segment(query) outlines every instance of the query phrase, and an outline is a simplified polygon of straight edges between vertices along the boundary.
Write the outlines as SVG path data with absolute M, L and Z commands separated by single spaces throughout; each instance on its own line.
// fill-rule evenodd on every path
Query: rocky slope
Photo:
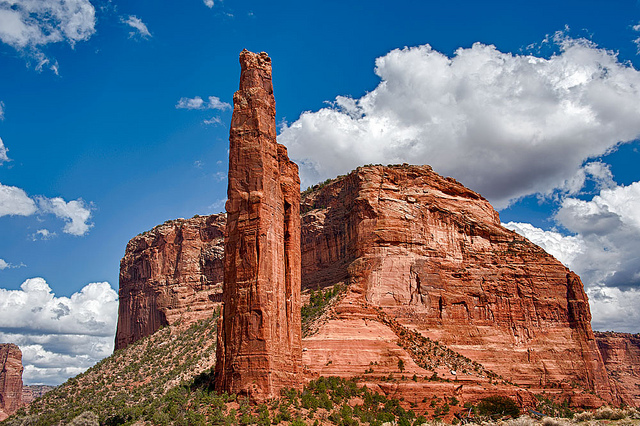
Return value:
M 133 238 L 128 244 L 120 266 L 119 305 L 118 321 L 115 346 L 116 350 L 153 333 L 162 327 L 180 321 L 191 323 L 210 316 L 213 309 L 220 304 L 224 269 L 223 265 L 225 214 L 169 221 Z
M 610 378 L 620 397 L 626 404 L 636 407 L 640 407 L 640 334 L 619 333 L 609 332 L 595 332 L 596 340 Z
M 335 308 L 336 315 L 320 328 L 317 334 L 306 339 L 305 359 L 311 369 L 327 374 L 354 374 L 392 348 L 394 339 L 387 327 L 372 319 L 371 308 L 377 308 L 404 327 L 444 344 L 450 349 L 480 363 L 506 380 L 533 390 L 573 388 L 571 401 L 579 406 L 602 404 L 590 392 L 610 402 L 615 400 L 591 327 L 588 301 L 579 278 L 546 252 L 519 235 L 500 226 L 499 215 L 484 198 L 450 178 L 443 178 L 426 166 L 403 165 L 391 167 L 376 166 L 362 167 L 306 194 L 302 200 L 302 241 L 303 287 L 319 288 L 343 282 L 348 284 L 348 294 Z M 332 353 L 341 354 L 327 366 Z M 344 352 L 343 347 L 355 348 Z
M 4 420 L 10 415 L 16 412 L 22 405 L 22 389 L 23 385 L 22 378 L 23 367 L 22 362 L 22 353 L 16 344 L 0 344 L 0 421 Z
M 184 399 L 184 394 L 188 389 L 181 388 L 181 384 L 193 382 L 195 377 L 207 378 L 215 363 L 216 328 L 217 316 L 211 311 L 209 317 L 195 322 L 190 325 L 182 324 L 165 326 L 152 335 L 141 339 L 101 361 L 92 368 L 49 391 L 25 408 L 22 417 L 27 416 L 27 422 L 14 424 L 45 425 L 66 424 L 85 411 L 92 411 L 99 416 L 100 424 L 113 425 L 130 424 L 141 418 L 147 418 L 150 424 L 165 424 L 180 420 L 177 424 L 203 424 L 187 420 L 188 411 L 182 408 L 176 412 L 175 404 Z

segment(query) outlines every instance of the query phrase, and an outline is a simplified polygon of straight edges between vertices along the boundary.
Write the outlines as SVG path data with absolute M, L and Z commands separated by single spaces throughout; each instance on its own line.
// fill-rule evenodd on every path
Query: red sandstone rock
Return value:
M 617 333 L 611 332 L 595 332 L 595 338 L 602 356 L 611 381 L 622 401 L 631 406 L 640 407 L 640 334 Z
M 133 238 L 128 244 L 120 266 L 119 308 L 115 349 L 121 349 L 141 338 L 150 335 L 163 326 L 181 321 L 188 324 L 210 316 L 212 311 L 221 301 L 223 274 L 224 230 L 226 219 L 224 214 L 169 221 Z
M 426 166 L 363 167 L 308 194 L 302 199 L 302 247 L 303 287 L 323 287 L 340 282 L 349 283 L 349 293 L 337 308 L 359 304 L 377 307 L 406 327 L 438 341 L 517 384 L 533 388 L 560 388 L 575 384 L 594 391 L 607 401 L 615 401 L 590 325 L 588 302 L 579 278 L 546 252 L 519 235 L 502 227 L 497 213 L 484 198 L 450 178 L 442 178 Z M 372 323 L 352 314 L 338 315 L 319 329 L 319 333 L 305 340 L 304 364 L 310 369 L 328 374 L 351 370 L 358 375 L 368 362 L 376 361 L 387 348 L 376 351 L 375 338 L 358 344 L 365 352 L 344 350 L 353 346 L 353 339 L 370 335 Z M 388 347 L 394 341 L 381 331 L 374 331 L 385 343 Z M 602 404 L 587 394 L 583 404 Z M 326 357 L 333 357 L 327 366 Z
M 14 344 L 0 344 L 0 422 L 17 411 L 22 405 L 22 389 L 23 385 L 22 378 L 23 369 L 22 362 L 22 354 L 18 346 Z
M 230 133 L 230 147 L 228 199 L 226 206 L 228 220 L 225 241 L 224 310 L 219 326 L 216 372 L 216 386 L 218 390 L 248 396 L 256 402 L 279 396 L 280 388 L 301 388 L 300 251 L 299 179 L 297 166 L 289 160 L 284 146 L 276 143 L 275 105 L 271 75 L 271 61 L 266 53 L 255 54 L 244 50 L 240 55 L 241 70 L 240 89 L 234 94 L 234 109 Z

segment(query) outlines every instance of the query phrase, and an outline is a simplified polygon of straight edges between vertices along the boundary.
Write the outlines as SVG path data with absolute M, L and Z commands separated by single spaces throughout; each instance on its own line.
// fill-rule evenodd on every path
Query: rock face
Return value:
M 275 103 L 271 75 L 271 61 L 266 53 L 255 54 L 244 50 L 240 55 L 241 70 L 240 89 L 234 94 L 234 110 L 231 124 L 227 212 L 227 231 L 225 239 L 223 313 L 219 326 L 216 372 L 216 386 L 218 390 L 247 396 L 256 402 L 279 396 L 279 390 L 286 387 L 301 388 L 300 247 L 300 191 L 297 165 L 289 161 L 285 147 L 276 143 Z
M 311 369 L 330 374 L 348 370 L 357 373 L 379 357 L 372 342 L 370 359 L 356 349 L 351 357 L 344 351 L 327 366 L 327 344 L 336 349 L 353 347 L 353 339 L 361 339 L 370 334 L 373 323 L 363 307 L 376 307 L 408 329 L 440 342 L 516 384 L 530 388 L 560 389 L 578 386 L 594 392 L 608 402 L 615 400 L 590 324 L 588 301 L 579 278 L 546 252 L 519 235 L 500 226 L 499 215 L 484 198 L 450 178 L 442 178 L 426 166 L 363 167 L 304 196 L 302 202 L 302 251 L 303 287 L 320 288 L 343 282 L 349 284 L 347 295 L 336 308 L 337 315 L 320 328 L 318 334 L 305 340 L 304 362 Z M 587 394 L 574 396 L 574 403 L 580 405 L 599 404 Z M 348 331 L 340 325 L 348 320 Z
M 169 221 L 133 238 L 128 244 L 120 266 L 119 309 L 115 348 L 121 349 L 141 338 L 150 335 L 163 326 L 181 321 L 191 323 L 211 315 L 211 310 L 220 304 L 222 296 L 225 214 Z
M 618 395 L 623 402 L 631 406 L 640 407 L 640 334 L 617 333 L 611 332 L 595 332 L 596 340 L 604 362 L 613 386 L 617 389 Z
M 23 367 L 22 362 L 22 354 L 18 346 L 14 344 L 0 344 L 0 422 L 17 411 L 22 405 L 22 389 L 23 385 L 22 378 Z

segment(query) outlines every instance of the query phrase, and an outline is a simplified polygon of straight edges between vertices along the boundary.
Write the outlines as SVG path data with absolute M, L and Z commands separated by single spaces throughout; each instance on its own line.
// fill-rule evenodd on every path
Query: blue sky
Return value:
M 595 328 L 640 332 L 636 303 L 640 303 L 640 243 L 640 176 L 639 165 L 640 101 L 639 93 L 640 5 L 637 1 L 343 2 L 248 2 L 189 0 L 185 2 L 77 0 L 0 0 L 0 289 L 0 341 L 17 341 L 25 353 L 27 383 L 55 383 L 85 368 L 112 351 L 119 263 L 129 238 L 169 219 L 220 212 L 225 206 L 229 108 L 239 79 L 238 55 L 241 50 L 266 51 L 272 57 L 280 138 L 301 167 L 303 187 L 366 163 L 422 162 L 484 194 L 500 211 L 502 221 L 539 244 L 581 275 L 591 300 Z M 32 310 L 53 313 L 59 327 L 30 316 Z

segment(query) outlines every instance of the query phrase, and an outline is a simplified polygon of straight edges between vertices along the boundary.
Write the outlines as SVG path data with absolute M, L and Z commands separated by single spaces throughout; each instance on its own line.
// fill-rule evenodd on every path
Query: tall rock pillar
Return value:
M 23 386 L 22 375 L 23 371 L 22 358 L 22 353 L 18 346 L 14 344 L 0 344 L 0 421 L 2 421 L 15 412 L 22 406 L 22 391 Z
M 240 88 L 234 95 L 234 109 L 230 132 L 227 219 L 224 268 L 223 314 L 219 324 L 216 371 L 216 389 L 246 396 L 258 402 L 279 396 L 280 389 L 287 387 L 301 388 L 301 328 L 300 305 L 301 268 L 300 247 L 300 185 L 297 165 L 288 159 L 286 148 L 276 142 L 275 102 L 272 83 L 271 61 L 266 53 L 256 54 L 243 49 L 240 55 L 241 71 Z

